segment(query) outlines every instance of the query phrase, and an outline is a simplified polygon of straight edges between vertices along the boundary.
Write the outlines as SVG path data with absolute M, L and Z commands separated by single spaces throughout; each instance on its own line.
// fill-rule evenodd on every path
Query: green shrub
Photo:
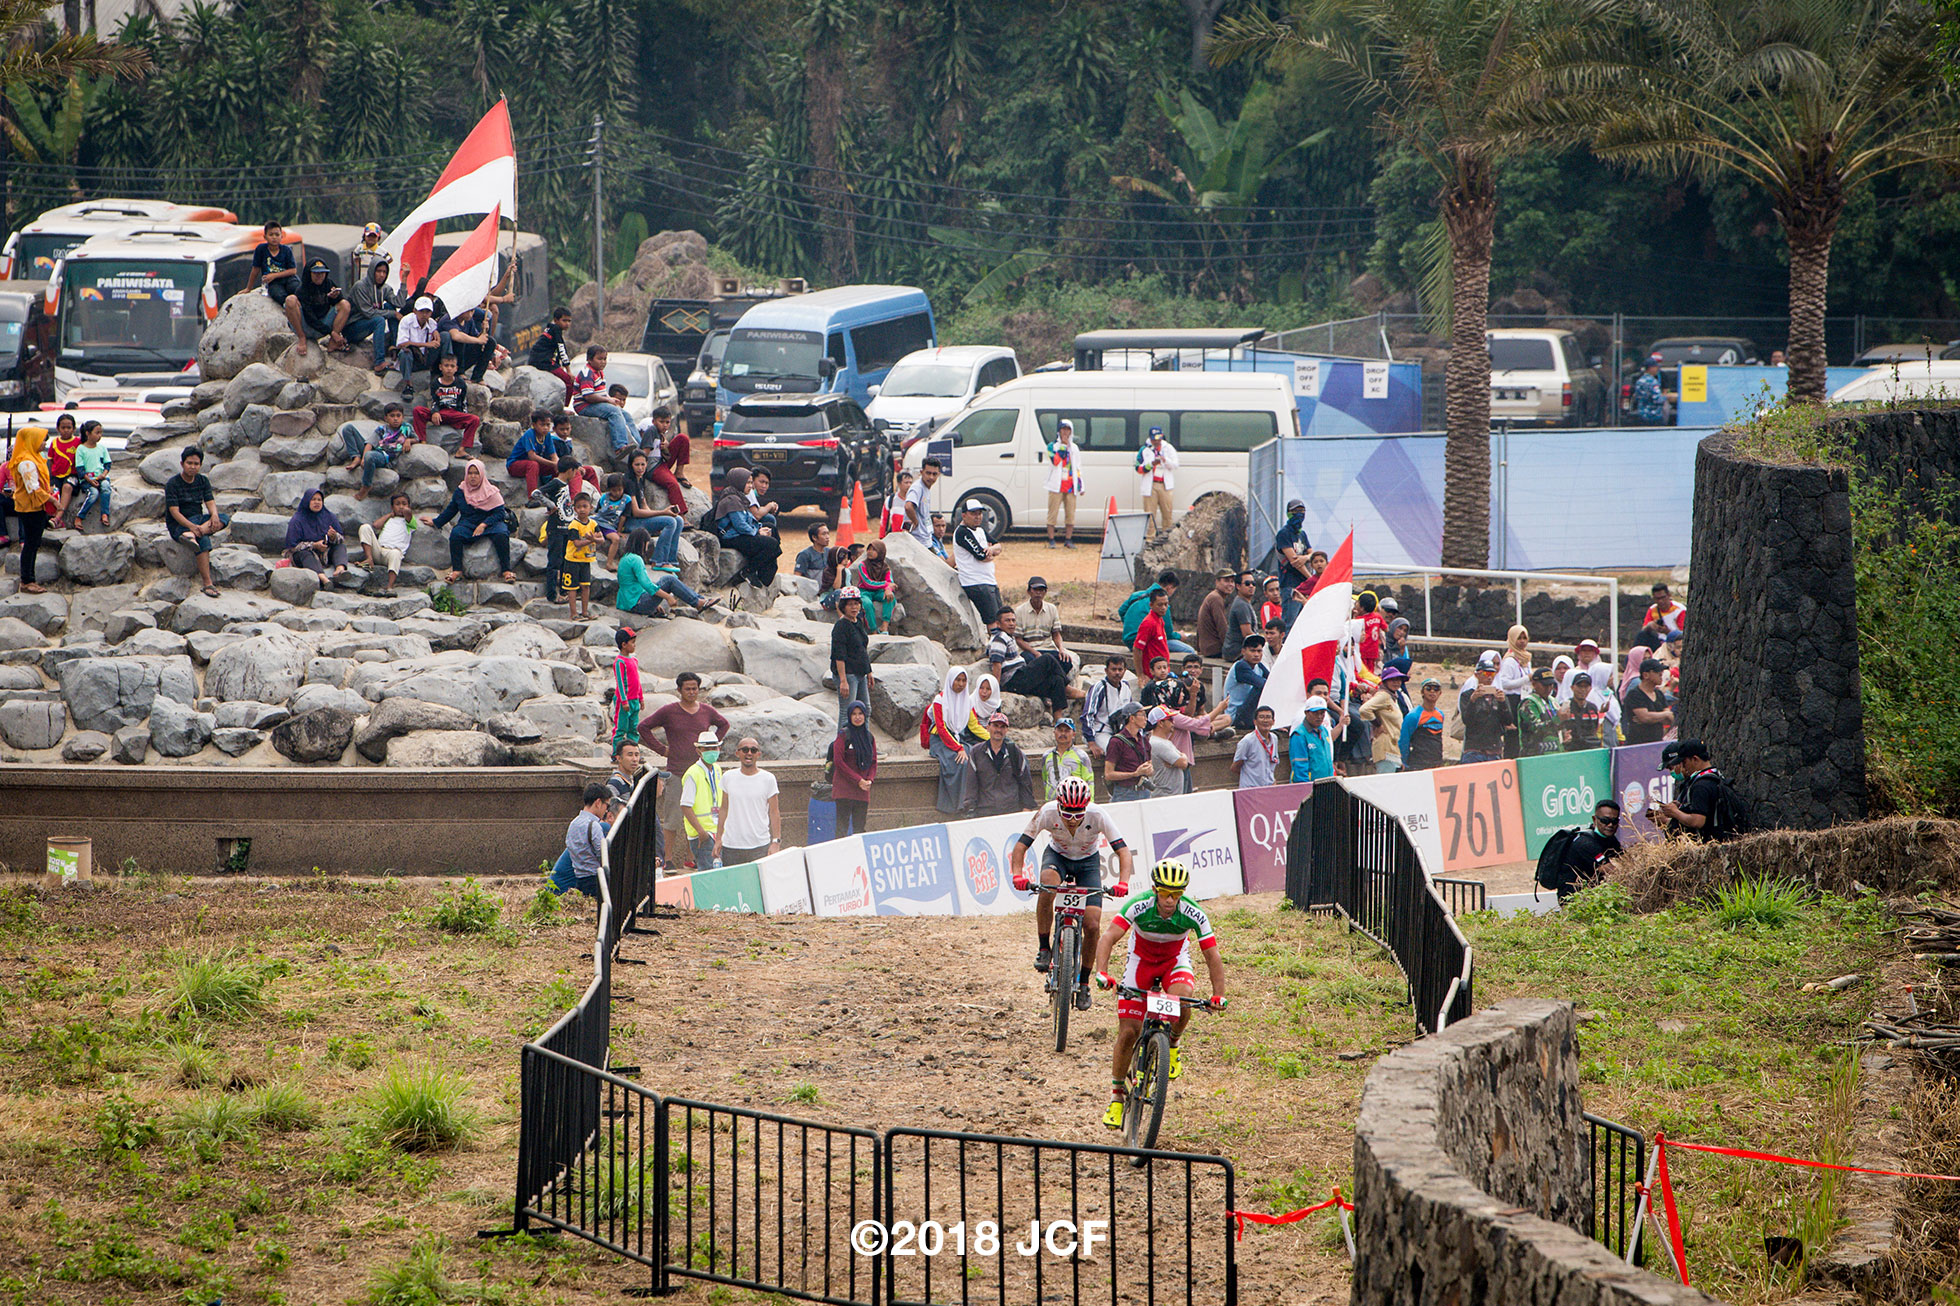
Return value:
M 174 1140 L 189 1148 L 206 1163 L 217 1160 L 221 1148 L 225 1143 L 246 1140 L 254 1135 L 254 1121 L 249 1106 L 233 1097 L 219 1096 L 199 1100 L 177 1108 L 169 1118 L 168 1133 Z
M 425 1239 L 417 1242 L 406 1258 L 394 1266 L 379 1269 L 370 1277 L 367 1300 L 371 1306 L 438 1306 L 463 1299 L 463 1288 L 447 1277 L 442 1266 L 442 1245 L 439 1240 Z
M 1799 918 L 1809 895 L 1806 889 L 1794 882 L 1767 878 L 1741 880 L 1716 892 L 1717 905 L 1712 915 L 1717 923 L 1731 929 L 1753 926 L 1780 928 Z
M 164 1044 L 164 1052 L 174 1068 L 174 1077 L 184 1088 L 201 1089 L 220 1082 L 225 1076 L 218 1054 L 199 1039 L 186 1041 L 173 1040 Z
M 154 1122 L 139 1113 L 138 1105 L 125 1094 L 116 1094 L 106 1099 L 95 1115 L 94 1124 L 103 1152 L 138 1151 L 157 1138 L 159 1131 Z
M 364 1037 L 350 1038 L 336 1035 L 329 1038 L 326 1050 L 326 1057 L 329 1062 L 337 1062 L 357 1071 L 365 1069 L 373 1063 L 374 1051 L 371 1043 Z
M 475 1127 L 475 1115 L 464 1102 L 465 1085 L 461 1079 L 431 1064 L 413 1068 L 398 1064 L 390 1067 L 372 1100 L 372 1121 L 377 1133 L 403 1151 L 418 1151 L 455 1146 L 472 1133 Z
M 274 1084 L 255 1090 L 248 1099 L 248 1105 L 253 1121 L 261 1127 L 277 1131 L 294 1131 L 310 1129 L 319 1121 L 318 1109 L 300 1088 L 291 1084 Z
M 568 913 L 558 894 L 546 886 L 538 889 L 533 900 L 526 908 L 522 916 L 523 924 L 530 926 L 542 926 L 555 924 L 563 920 Z
M 1566 917 L 1587 925 L 1610 925 L 1626 920 L 1631 913 L 1631 896 L 1623 885 L 1609 881 L 1584 890 L 1569 898 L 1561 910 Z
M 208 954 L 200 958 L 185 958 L 178 963 L 162 995 L 161 1009 L 165 1015 L 217 1020 L 240 1018 L 257 1012 L 264 1007 L 263 978 L 256 970 Z
M 437 903 L 429 918 L 430 925 L 439 930 L 457 934 L 480 934 L 495 931 L 501 920 L 503 903 L 501 898 L 480 888 L 473 878 L 467 878 L 460 889 L 449 887 L 439 891 Z

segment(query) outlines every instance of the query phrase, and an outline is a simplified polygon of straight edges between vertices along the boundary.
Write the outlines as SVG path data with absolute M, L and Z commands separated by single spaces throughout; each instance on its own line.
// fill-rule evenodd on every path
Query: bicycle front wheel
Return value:
M 1169 1083 L 1169 1036 L 1167 1030 L 1156 1028 L 1148 1031 L 1139 1043 L 1133 1061 L 1126 1099 L 1124 1119 L 1125 1145 L 1147 1149 L 1154 1147 L 1162 1119 Z M 1132 1165 L 1140 1169 L 1144 1163 L 1141 1158 L 1132 1158 Z
M 1072 928 L 1064 928 L 1058 932 L 1053 956 L 1052 989 L 1051 995 L 1055 1049 L 1058 1053 L 1066 1051 L 1069 1020 L 1078 977 L 1080 938 L 1078 931 Z

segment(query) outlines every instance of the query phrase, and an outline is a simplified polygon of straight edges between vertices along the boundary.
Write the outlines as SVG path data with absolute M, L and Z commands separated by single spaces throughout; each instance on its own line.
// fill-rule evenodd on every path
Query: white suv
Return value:
M 1605 420 L 1609 408 L 1606 382 L 1584 356 L 1571 332 L 1555 329 L 1500 328 L 1487 331 L 1487 344 L 1491 357 L 1492 422 L 1551 427 L 1597 426 Z
M 880 385 L 872 385 L 866 412 L 875 424 L 880 422 L 902 449 L 925 437 L 983 392 L 1017 378 L 1021 374 L 1014 351 L 1005 347 L 957 346 L 914 351 L 898 360 Z

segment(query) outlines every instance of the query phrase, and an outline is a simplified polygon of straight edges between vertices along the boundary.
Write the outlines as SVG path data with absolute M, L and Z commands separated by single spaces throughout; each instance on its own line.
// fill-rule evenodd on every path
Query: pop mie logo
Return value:
M 963 858 L 963 870 L 974 900 L 981 906 L 991 905 L 999 894 L 1002 880 L 1001 864 L 993 848 L 984 837 L 975 836 L 968 839 Z

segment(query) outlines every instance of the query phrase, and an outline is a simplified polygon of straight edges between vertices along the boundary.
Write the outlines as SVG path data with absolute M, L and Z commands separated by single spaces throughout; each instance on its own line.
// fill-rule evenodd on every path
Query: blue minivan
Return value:
M 737 401 L 750 394 L 805 393 L 847 393 L 860 407 L 870 402 L 870 387 L 880 384 L 893 365 L 912 351 L 936 346 L 935 324 L 927 295 L 915 287 L 859 284 L 762 302 L 745 313 L 729 334 L 717 385 L 717 421 Z

